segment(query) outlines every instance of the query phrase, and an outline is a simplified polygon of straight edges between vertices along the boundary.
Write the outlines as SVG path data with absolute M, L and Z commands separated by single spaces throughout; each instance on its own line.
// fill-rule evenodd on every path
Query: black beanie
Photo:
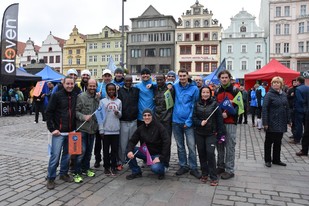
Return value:
M 121 68 L 117 68 L 114 72 L 114 74 L 119 73 L 123 74 L 124 72 Z
M 143 68 L 141 71 L 141 76 L 143 74 L 147 74 L 151 75 L 151 71 L 147 68 Z
M 148 108 L 146 108 L 145 110 L 144 108 L 143 114 L 148 113 L 149 113 L 153 116 L 152 110 Z

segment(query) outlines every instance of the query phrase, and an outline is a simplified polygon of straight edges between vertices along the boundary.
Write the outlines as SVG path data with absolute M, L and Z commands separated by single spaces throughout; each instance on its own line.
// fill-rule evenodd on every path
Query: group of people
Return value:
M 210 185 L 214 186 L 218 185 L 219 176 L 223 179 L 233 178 L 235 174 L 235 156 L 236 134 L 238 119 L 238 106 L 232 102 L 235 97 L 244 88 L 236 88 L 231 81 L 232 77 L 229 71 L 225 70 L 219 73 L 220 86 L 215 89 L 205 85 L 199 86 L 198 81 L 192 81 L 187 70 L 181 68 L 178 72 L 179 81 L 175 81 L 176 73 L 171 71 L 166 74 L 157 74 L 155 83 L 151 78 L 151 71 L 146 68 L 141 70 L 141 82 L 133 85 L 132 75 L 124 75 L 123 69 L 117 68 L 114 72 L 115 79 L 108 68 L 103 71 L 102 82 L 95 82 L 88 70 L 82 70 L 80 84 L 76 83 L 78 73 L 72 69 L 68 71 L 68 76 L 64 78 L 63 82 L 51 96 L 46 112 L 47 126 L 52 135 L 52 146 L 47 175 L 47 188 L 52 190 L 55 186 L 56 170 L 60 160 L 60 179 L 69 182 L 82 182 L 84 176 L 92 177 L 96 174 L 90 167 L 91 154 L 94 146 L 95 163 L 94 168 L 100 167 L 103 158 L 104 175 L 116 175 L 118 170 L 122 170 L 124 164 L 128 164 L 132 172 L 126 179 L 131 180 L 142 176 L 142 170 L 136 158 L 142 159 L 159 178 L 163 180 L 168 169 L 171 155 L 171 139 L 173 133 L 177 146 L 179 168 L 176 172 L 177 176 L 189 173 L 206 184 L 209 178 Z M 287 99 L 280 89 L 283 84 L 282 78 L 278 77 L 272 81 L 273 88 L 264 97 L 260 120 L 266 132 L 265 151 L 265 163 L 270 162 L 268 146 L 279 141 L 275 141 L 277 133 L 283 134 L 286 130 L 283 126 L 278 130 L 273 128 L 273 115 L 278 115 L 278 111 L 272 112 L 273 104 L 277 104 L 275 109 L 286 108 Z M 71 157 L 68 152 L 68 133 L 77 129 L 82 133 L 82 154 Z M 228 98 L 235 109 L 236 113 L 220 109 L 219 104 Z M 278 146 L 274 147 L 273 164 L 283 165 L 280 159 L 280 149 L 278 158 Z M 93 114 L 97 111 L 104 109 L 104 118 L 101 123 Z M 280 119 L 283 123 L 289 123 L 289 115 Z M 278 95 L 279 102 L 273 101 L 271 94 Z M 73 171 L 73 177 L 69 175 L 69 161 Z M 199 158 L 201 169 L 200 173 L 197 162 L 197 153 Z M 167 103 L 167 99 L 172 99 L 172 107 Z M 214 156 L 217 148 L 218 157 Z M 288 114 L 280 111 L 280 115 Z M 282 103 L 282 108 L 277 106 Z M 140 147 L 136 146 L 139 141 Z

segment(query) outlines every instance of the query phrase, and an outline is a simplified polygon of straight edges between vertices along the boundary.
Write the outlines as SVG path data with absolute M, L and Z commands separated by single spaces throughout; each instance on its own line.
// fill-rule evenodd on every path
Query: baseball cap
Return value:
M 108 74 L 112 75 L 112 74 L 111 70 L 108 69 L 104 69 L 103 72 L 102 76 L 103 75 Z

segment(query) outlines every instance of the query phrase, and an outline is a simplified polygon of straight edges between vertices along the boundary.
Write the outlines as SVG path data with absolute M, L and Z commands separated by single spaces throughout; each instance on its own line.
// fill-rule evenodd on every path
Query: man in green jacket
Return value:
M 86 176 L 91 177 L 95 176 L 95 174 L 90 168 L 90 163 L 93 146 L 96 132 L 98 128 L 98 124 L 96 119 L 94 115 L 92 115 L 98 107 L 100 98 L 96 96 L 96 91 L 97 85 L 96 80 L 90 79 L 88 82 L 87 90 L 78 96 L 77 100 L 76 109 L 76 121 L 77 127 L 82 134 L 82 154 L 75 157 L 75 170 L 73 178 L 74 182 L 79 183 L 83 181 L 81 174 L 84 173 Z

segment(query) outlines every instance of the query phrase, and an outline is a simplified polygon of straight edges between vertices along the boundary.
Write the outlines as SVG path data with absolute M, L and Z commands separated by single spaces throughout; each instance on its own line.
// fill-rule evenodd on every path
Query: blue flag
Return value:
M 224 58 L 217 69 L 210 74 L 204 78 L 203 79 L 203 85 L 210 85 L 208 84 L 212 83 L 217 85 L 221 83 L 220 82 L 217 76 L 219 72 L 224 71 L 222 70 L 226 70 L 226 62 L 225 58 Z
M 105 110 L 103 105 L 103 107 L 99 106 L 99 108 L 95 111 L 95 115 L 97 119 L 98 124 L 103 124 L 105 119 Z
M 114 73 L 117 68 L 113 59 L 111 55 L 110 57 L 109 60 L 107 67 L 107 69 L 111 70 L 112 73 Z
M 229 114 L 234 115 L 236 114 L 236 110 L 235 109 L 230 101 L 227 96 L 226 96 L 223 101 L 219 104 L 219 107 L 224 110 L 228 111 Z

